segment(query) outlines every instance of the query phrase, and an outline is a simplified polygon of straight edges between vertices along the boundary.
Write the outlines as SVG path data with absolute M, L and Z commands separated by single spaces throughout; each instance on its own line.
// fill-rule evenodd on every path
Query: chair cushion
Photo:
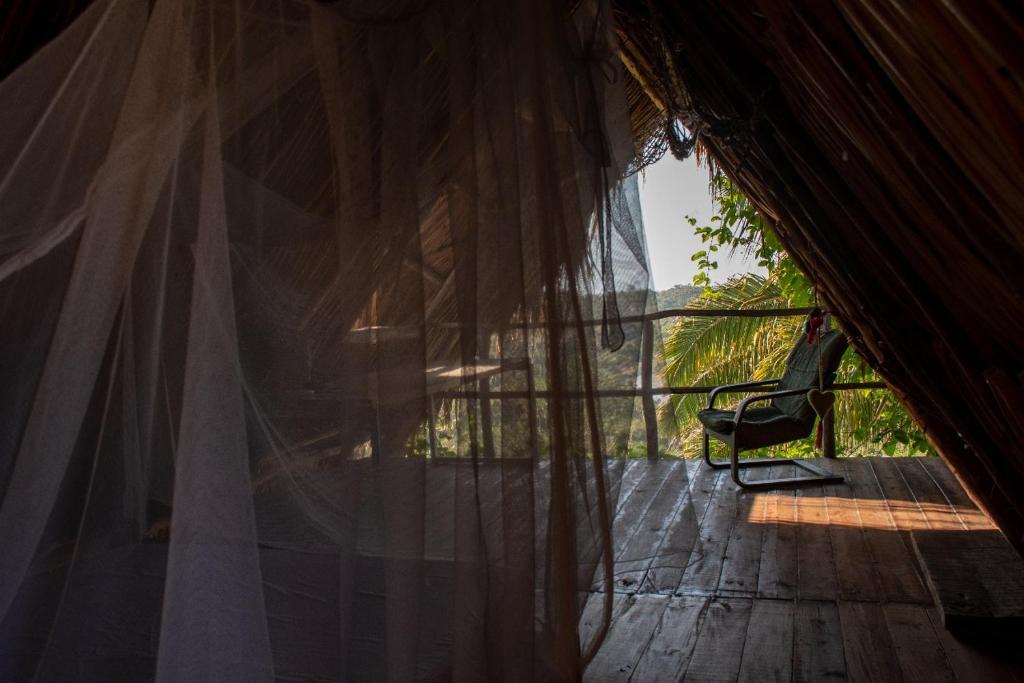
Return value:
M 774 406 L 748 408 L 743 417 L 744 427 L 741 437 L 740 447 L 756 447 L 772 445 L 806 437 L 810 432 L 810 425 L 805 421 L 796 419 Z M 697 417 L 713 436 L 732 434 L 735 428 L 735 410 L 706 409 L 699 412 Z

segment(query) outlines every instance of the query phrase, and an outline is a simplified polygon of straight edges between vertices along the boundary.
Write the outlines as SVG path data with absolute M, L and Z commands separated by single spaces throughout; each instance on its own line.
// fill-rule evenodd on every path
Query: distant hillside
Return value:
M 688 302 L 700 295 L 703 289 L 700 287 L 678 284 L 669 289 L 663 290 L 657 292 L 657 299 L 658 309 L 662 310 L 678 308 L 684 308 Z

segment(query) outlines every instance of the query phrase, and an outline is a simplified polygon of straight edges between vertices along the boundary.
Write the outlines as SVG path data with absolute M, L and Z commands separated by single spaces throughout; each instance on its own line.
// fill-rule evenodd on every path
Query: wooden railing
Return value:
M 648 460 L 656 460 L 660 457 L 658 445 L 659 440 L 656 396 L 709 394 L 714 386 L 654 386 L 654 368 L 655 326 L 658 321 L 677 317 L 788 317 L 805 316 L 811 312 L 811 308 L 751 309 L 690 309 L 685 308 L 660 311 L 640 316 L 622 316 L 621 323 L 643 323 L 641 342 L 641 385 L 639 389 L 608 389 L 594 391 L 596 397 L 615 398 L 641 397 L 646 439 L 646 451 Z M 490 377 L 480 377 L 478 391 L 454 390 L 442 390 L 431 393 L 430 398 L 479 400 L 488 404 L 482 411 L 481 420 L 484 454 L 493 457 L 493 428 L 490 417 L 490 400 L 515 399 L 530 401 L 531 437 L 536 439 L 536 411 L 533 406 L 535 400 L 549 400 L 556 397 L 554 392 L 533 388 L 532 368 L 526 366 L 529 388 L 525 391 L 490 390 Z M 822 449 L 824 457 L 835 457 L 834 422 L 832 414 L 822 420 L 823 431 Z M 830 388 L 836 390 L 884 389 L 886 385 L 881 382 L 834 383 Z M 436 457 L 436 428 L 431 408 L 428 425 L 432 455 Z M 584 392 L 569 392 L 559 396 L 563 398 L 584 397 Z M 601 325 L 603 321 L 584 321 L 589 326 Z

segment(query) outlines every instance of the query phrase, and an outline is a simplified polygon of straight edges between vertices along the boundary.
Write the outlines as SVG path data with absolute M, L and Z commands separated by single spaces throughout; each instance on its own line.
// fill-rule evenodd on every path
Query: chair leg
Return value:
M 773 458 L 756 459 L 741 461 L 739 457 L 740 450 L 735 440 L 730 440 L 730 457 L 728 462 L 714 462 L 710 456 L 710 439 L 707 431 L 703 429 L 703 458 L 707 465 L 715 469 L 730 469 L 733 481 L 740 487 L 748 490 L 769 489 L 782 486 L 809 485 L 813 484 L 820 485 L 844 482 L 843 476 L 833 474 L 811 463 L 795 459 Z M 809 472 L 810 476 L 769 479 L 752 482 L 743 481 L 739 471 L 744 468 L 769 466 L 774 464 L 789 464 Z
M 760 490 L 777 488 L 782 486 L 819 485 L 841 483 L 845 480 L 842 476 L 833 474 L 814 465 L 800 460 L 783 458 L 750 460 L 746 462 L 739 462 L 739 449 L 734 440 L 731 450 L 730 466 L 732 478 L 736 485 L 747 490 Z M 810 476 L 794 477 L 786 477 L 760 480 L 752 482 L 744 481 L 740 476 L 740 467 L 763 466 L 773 464 L 789 464 L 803 469 L 811 473 Z
M 703 458 L 706 464 L 711 467 L 717 469 L 721 468 L 722 466 L 715 463 L 711 460 L 710 453 L 709 436 L 707 430 L 703 429 L 702 431 L 703 435 Z
M 708 466 L 714 469 L 728 469 L 732 467 L 732 457 L 726 460 L 717 462 L 710 457 L 710 439 L 706 428 L 703 432 L 703 459 Z M 772 464 L 776 461 L 764 459 L 756 459 L 758 460 L 739 461 L 739 467 L 746 467 L 767 466 Z M 728 441 L 727 444 L 735 451 L 735 446 L 733 441 Z M 734 457 L 738 460 L 738 454 Z

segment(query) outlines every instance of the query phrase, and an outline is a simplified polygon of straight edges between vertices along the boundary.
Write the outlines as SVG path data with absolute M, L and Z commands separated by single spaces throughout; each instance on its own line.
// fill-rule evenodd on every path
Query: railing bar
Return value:
M 888 387 L 884 382 L 874 381 L 869 381 L 871 382 L 837 383 L 830 386 L 829 389 L 840 390 L 863 389 L 887 389 Z
M 653 383 L 654 327 L 654 322 L 650 320 L 645 320 L 642 334 L 641 361 L 641 380 L 642 410 L 645 426 L 646 445 L 648 460 L 656 460 L 658 456 L 658 429 L 656 407 L 654 402 Z
M 595 396 L 607 398 L 620 398 L 641 397 L 647 395 L 655 396 L 708 394 L 715 386 L 689 386 L 687 387 L 654 387 L 647 391 L 642 388 L 602 390 L 594 391 Z M 488 395 L 494 399 L 528 399 L 532 397 L 549 399 L 557 397 L 555 393 L 547 390 L 525 391 L 492 391 Z M 881 382 L 864 382 L 862 383 L 837 383 L 828 388 L 835 390 L 880 389 L 888 388 Z M 452 399 L 464 398 L 469 399 L 479 399 L 479 391 L 464 391 L 446 390 L 431 393 L 436 397 Z M 567 398 L 582 398 L 586 396 L 586 392 L 578 391 L 569 391 L 561 395 Z
M 814 308 L 749 309 L 703 309 L 683 308 L 681 309 L 668 309 L 650 313 L 640 316 L 624 316 L 620 318 L 621 322 L 640 322 L 646 320 L 656 320 L 673 317 L 789 317 L 808 315 Z
M 638 323 L 676 317 L 746 317 L 793 317 L 808 315 L 814 308 L 743 309 L 705 309 L 684 308 L 680 309 L 669 309 L 640 315 L 620 316 L 619 321 L 623 323 Z M 495 324 L 490 326 L 496 329 L 531 329 L 547 327 L 548 323 L 540 322 L 526 322 Z M 432 329 L 445 329 L 476 328 L 484 324 L 467 325 L 462 323 L 436 323 L 426 325 Z M 598 326 L 603 324 L 604 320 L 588 319 L 579 323 L 585 326 Z M 564 325 L 575 325 L 571 321 Z

